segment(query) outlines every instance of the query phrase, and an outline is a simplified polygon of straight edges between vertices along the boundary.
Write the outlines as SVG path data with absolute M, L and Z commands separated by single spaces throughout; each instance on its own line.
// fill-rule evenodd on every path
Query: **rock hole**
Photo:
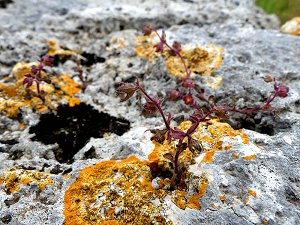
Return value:
M 11 0 L 0 0 L 0 8 L 6 8 L 8 4 L 10 4 L 14 2 Z
M 92 146 L 89 150 L 84 153 L 84 155 L 83 159 L 90 159 L 98 157 L 97 156 L 95 148 Z
M 1 221 L 5 224 L 9 224 L 11 222 L 12 218 L 12 216 L 8 214 L 4 216 L 1 218 Z
M 10 207 L 10 206 L 15 204 L 16 203 L 20 200 L 20 195 L 18 194 L 14 194 L 11 196 L 9 196 L 9 198 L 4 200 L 5 205 L 8 207 Z
M 100 57 L 95 54 L 91 53 L 87 53 L 85 52 L 81 54 L 86 60 L 81 60 L 81 65 L 86 66 L 90 66 L 96 63 L 103 63 L 107 60 L 103 57 Z
M 286 187 L 285 188 L 285 196 L 287 201 L 294 205 L 300 205 L 300 197 L 294 189 L 289 186 L 288 186 Z
M 130 129 L 130 124 L 127 120 L 111 116 L 107 113 L 99 112 L 88 105 L 84 104 L 81 104 L 74 107 L 63 106 L 59 106 L 57 110 L 57 115 L 51 114 L 45 114 L 41 116 L 40 121 L 36 126 L 30 128 L 29 132 L 36 135 L 31 140 L 43 142 L 45 144 L 53 144 L 57 143 L 60 147 L 54 151 L 56 160 L 62 163 L 71 163 L 73 157 L 80 149 L 84 147 L 86 143 L 91 137 L 100 138 L 106 133 L 114 133 L 118 135 L 121 135 Z
M 121 31 L 125 29 L 125 26 L 121 24 L 119 27 L 120 32 Z

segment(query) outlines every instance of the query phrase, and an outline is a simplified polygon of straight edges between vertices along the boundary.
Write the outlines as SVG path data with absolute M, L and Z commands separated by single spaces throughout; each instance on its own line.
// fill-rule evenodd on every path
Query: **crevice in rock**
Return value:
M 8 214 L 4 216 L 1 218 L 1 221 L 5 224 L 9 224 L 11 222 L 12 218 L 12 216 Z
M 31 140 L 43 142 L 45 144 L 52 144 L 57 143 L 59 147 L 53 151 L 57 160 L 62 163 L 71 163 L 73 157 L 80 149 L 84 147 L 87 142 L 91 137 L 100 138 L 106 133 L 113 133 L 121 135 L 130 129 L 130 123 L 125 119 L 113 117 L 106 113 L 100 112 L 85 104 L 81 104 L 74 107 L 64 106 L 59 106 L 57 110 L 57 115 L 51 114 L 45 114 L 41 116 L 40 121 L 36 126 L 30 128 L 29 132 L 36 135 Z
M 98 157 L 97 156 L 95 148 L 92 146 L 89 150 L 84 153 L 83 159 L 90 159 Z
M 81 65 L 85 66 L 89 66 L 88 67 L 93 65 L 94 64 L 99 63 L 103 63 L 107 60 L 103 57 L 100 57 L 95 54 L 91 53 L 87 53 L 85 52 L 80 55 L 85 58 L 85 60 L 81 60 Z
M 229 119 L 224 119 L 223 121 L 228 123 L 235 129 L 242 129 L 242 128 L 255 131 L 262 134 L 266 134 L 272 136 L 284 130 L 288 129 L 292 127 L 292 124 L 288 121 L 274 115 L 271 115 L 266 113 L 258 117 L 257 118 L 256 115 L 257 114 L 231 115 L 230 114 Z
M 6 8 L 8 4 L 10 4 L 14 2 L 11 0 L 0 0 L 0 8 Z

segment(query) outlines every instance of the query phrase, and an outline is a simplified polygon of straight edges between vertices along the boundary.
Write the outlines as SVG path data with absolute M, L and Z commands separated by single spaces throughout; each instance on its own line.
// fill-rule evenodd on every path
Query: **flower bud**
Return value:
M 156 47 L 155 52 L 158 52 L 159 54 L 159 52 L 162 53 L 163 53 L 164 49 L 164 43 L 162 42 L 160 42 L 154 45 L 154 47 L 155 49 Z
M 45 65 L 50 67 L 53 66 L 53 62 L 54 60 L 51 56 L 47 55 L 46 55 L 42 56 L 42 57 L 40 61 L 41 63 Z
M 169 54 L 173 56 L 176 56 L 181 50 L 181 43 L 177 41 L 174 41 L 172 45 L 172 49 L 169 50 Z
M 182 86 L 185 88 L 193 88 L 194 86 L 194 84 L 192 80 L 188 78 L 185 78 L 182 83 Z
M 131 84 L 127 83 L 121 83 L 119 87 L 116 89 L 116 93 L 119 95 L 122 95 L 121 100 L 121 102 L 128 100 L 133 95 L 137 89 L 137 87 Z
M 148 36 L 151 35 L 151 34 L 153 30 L 153 28 L 149 25 L 145 25 L 143 28 L 143 32 L 144 36 Z
M 284 98 L 288 96 L 289 88 L 287 86 L 283 85 L 278 85 L 275 90 L 278 96 L 282 98 Z
M 178 91 L 174 89 L 172 89 L 168 91 L 167 96 L 168 100 L 173 101 L 177 100 L 181 95 L 182 94 Z
M 181 98 L 183 99 L 183 100 L 186 105 L 193 105 L 194 103 L 194 99 L 191 93 L 189 93 Z

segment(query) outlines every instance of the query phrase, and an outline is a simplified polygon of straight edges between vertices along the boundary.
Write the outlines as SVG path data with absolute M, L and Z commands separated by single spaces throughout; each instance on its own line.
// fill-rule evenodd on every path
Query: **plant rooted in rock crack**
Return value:
M 152 140 L 162 143 L 166 140 L 170 143 L 174 141 L 176 144 L 176 151 L 172 154 L 168 153 L 164 156 L 172 162 L 173 166 L 172 171 L 173 175 L 171 181 L 171 189 L 175 189 L 180 183 L 182 174 L 186 168 L 179 160 L 180 154 L 187 148 L 193 152 L 197 151 L 200 152 L 203 150 L 201 140 L 194 139 L 192 135 L 197 129 L 200 123 L 207 121 L 211 118 L 216 117 L 225 117 L 229 112 L 250 113 L 261 111 L 268 111 L 272 110 L 271 104 L 277 97 L 284 98 L 288 96 L 289 89 L 287 86 L 277 83 L 276 79 L 270 76 L 263 78 L 267 82 L 274 82 L 274 94 L 270 95 L 267 101 L 259 107 L 253 107 L 238 109 L 224 105 L 217 105 L 214 101 L 214 96 L 205 96 L 205 90 L 195 83 L 191 78 L 192 71 L 186 62 L 186 58 L 182 54 L 182 47 L 180 42 L 174 41 L 172 45 L 167 42 L 165 31 L 163 29 L 161 35 L 157 30 L 150 26 L 144 26 L 144 35 L 149 36 L 154 33 L 160 41 L 154 45 L 155 52 L 164 55 L 166 51 L 172 57 L 177 57 L 182 64 L 184 69 L 182 77 L 179 81 L 181 91 L 177 89 L 173 89 L 168 92 L 168 100 L 175 100 L 182 99 L 185 105 L 192 107 L 194 112 L 189 118 L 192 124 L 186 131 L 184 131 L 176 127 L 172 127 L 171 123 L 173 116 L 170 112 L 166 115 L 161 106 L 163 101 L 157 96 L 152 97 L 148 94 L 138 80 L 135 84 L 125 83 L 121 83 L 119 87 L 116 90 L 117 94 L 121 97 L 121 101 L 125 101 L 131 98 L 135 92 L 140 92 L 144 97 L 146 102 L 143 108 L 151 113 L 159 112 L 165 124 L 165 128 L 161 130 L 156 129 L 151 131 L 153 134 Z M 197 100 L 203 103 L 205 107 L 201 106 Z

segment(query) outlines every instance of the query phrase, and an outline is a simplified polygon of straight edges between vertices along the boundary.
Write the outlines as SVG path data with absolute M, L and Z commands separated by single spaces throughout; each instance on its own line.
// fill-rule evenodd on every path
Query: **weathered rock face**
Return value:
M 140 106 L 135 99 L 121 104 L 115 95 L 115 85 L 121 81 L 131 82 L 137 77 L 151 95 L 165 96 L 165 90 L 175 87 L 176 79 L 166 71 L 164 59 L 148 62 L 135 54 L 135 38 L 141 34 L 141 29 L 146 22 L 165 29 L 169 40 L 178 40 L 187 45 L 205 45 L 212 43 L 224 48 L 222 64 L 211 76 L 222 76 L 222 84 L 214 90 L 208 88 L 208 77 L 194 76 L 194 80 L 214 95 L 219 103 L 235 104 L 239 108 L 262 105 L 273 89 L 271 84 L 266 84 L 261 78 L 270 74 L 290 88 L 289 97 L 275 102 L 274 107 L 280 109 L 275 116 L 268 113 L 259 113 L 248 115 L 232 114 L 227 122 L 237 129 L 244 128 L 249 140 L 246 144 L 240 139 L 235 140 L 226 151 L 209 152 L 212 143 L 203 145 L 209 151 L 196 157 L 196 163 L 190 166 L 190 171 L 195 177 L 205 175 L 208 184 L 200 201 L 201 210 L 190 207 L 178 208 L 180 204 L 174 202 L 174 195 L 166 193 L 163 198 L 152 200 L 158 206 L 163 220 L 178 224 L 297 224 L 300 219 L 300 164 L 299 127 L 300 83 L 299 79 L 300 37 L 282 34 L 278 30 L 277 17 L 265 15 L 251 0 L 179 1 L 142 1 L 137 0 L 107 1 L 50 1 L 17 0 L 0 2 L 0 71 L 1 85 L 11 85 L 14 81 L 12 69 L 17 62 L 32 62 L 48 51 L 47 41 L 56 40 L 63 49 L 77 51 L 87 59 L 81 62 L 90 82 L 85 91 L 75 95 L 82 102 L 77 108 L 61 109 L 58 120 L 62 127 L 51 126 L 55 116 L 40 115 L 30 108 L 21 106 L 16 118 L 7 117 L 2 111 L 0 122 L 0 221 L 4 224 L 64 224 L 65 192 L 75 180 L 83 168 L 107 160 L 122 160 L 133 154 L 141 160 L 147 160 L 154 147 L 147 129 L 163 126 L 161 119 L 140 113 Z M 174 113 L 177 123 L 187 119 L 188 112 L 178 113 L 183 107 L 182 103 L 166 102 L 163 109 Z M 66 73 L 72 76 L 75 63 L 67 58 L 50 71 L 54 74 Z M 99 210 L 99 217 L 106 215 L 107 211 Z M 188 196 L 192 196 L 193 188 L 187 190 Z M 122 217 L 122 210 L 117 214 L 115 209 L 114 213 Z M 52 130 L 54 135 L 46 133 Z M 67 102 L 62 99 L 59 104 Z M 75 76 L 74 81 L 80 82 Z

